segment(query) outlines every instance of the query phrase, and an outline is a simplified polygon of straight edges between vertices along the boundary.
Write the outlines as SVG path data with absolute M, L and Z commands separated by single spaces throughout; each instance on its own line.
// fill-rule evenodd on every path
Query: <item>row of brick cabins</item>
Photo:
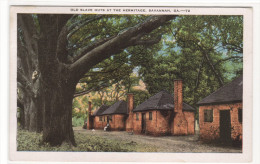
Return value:
M 242 112 L 243 106 L 242 102 L 243 94 L 243 75 L 234 80 L 230 83 L 220 88 L 205 98 L 198 102 L 199 108 L 199 116 L 200 134 L 200 138 L 205 141 L 219 141 L 229 143 L 242 144 Z
M 168 134 L 179 135 L 194 134 L 194 115 L 195 109 L 187 104 L 182 102 L 182 83 L 180 80 L 176 80 L 174 84 L 174 99 L 169 93 L 162 91 L 153 96 L 138 106 L 134 110 L 133 103 L 133 94 L 128 94 L 128 104 L 124 101 L 120 101 L 116 103 L 109 108 L 108 106 L 102 106 L 94 112 L 93 116 L 90 116 L 88 124 L 88 129 L 96 128 L 97 129 L 103 129 L 105 125 L 109 122 L 113 130 L 121 130 L 132 131 L 135 133 L 143 133 L 157 135 L 163 135 Z M 233 141 L 238 141 L 238 143 L 242 143 L 242 110 L 243 106 L 242 102 L 243 88 L 243 77 L 240 76 L 228 84 L 220 88 L 205 98 L 198 102 L 199 108 L 200 139 L 206 141 L 219 140 L 231 143 Z
M 194 134 L 195 130 L 195 109 L 187 104 L 183 103 L 182 86 L 182 80 L 174 80 L 174 97 L 170 94 L 165 91 L 162 91 L 149 98 L 149 99 L 142 103 L 134 109 L 133 94 L 128 94 L 127 102 L 123 101 L 119 101 L 110 107 L 106 106 L 102 106 L 91 115 L 91 111 L 89 114 L 87 125 L 87 129 L 102 129 L 109 123 L 112 130 L 125 130 L 129 132 L 133 132 L 136 134 L 142 134 L 140 133 L 155 135 L 183 135 Z M 89 104 L 89 112 L 91 109 L 91 104 Z

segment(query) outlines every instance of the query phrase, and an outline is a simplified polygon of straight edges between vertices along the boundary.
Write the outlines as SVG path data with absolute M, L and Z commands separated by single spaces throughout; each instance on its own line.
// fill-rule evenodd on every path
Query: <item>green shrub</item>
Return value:
M 82 126 L 84 125 L 84 122 L 85 118 L 84 117 L 80 117 L 74 116 L 72 119 L 72 125 L 73 127 Z
M 17 151 L 68 151 L 89 152 L 155 152 L 156 148 L 153 146 L 141 144 L 136 143 L 132 141 L 131 142 L 127 141 L 121 141 L 103 138 L 90 134 L 75 133 L 75 138 L 77 145 L 76 147 L 72 146 L 67 143 L 65 143 L 60 146 L 52 147 L 48 144 L 44 143 L 41 142 L 42 134 L 40 133 L 29 132 L 24 130 L 18 130 L 17 137 Z

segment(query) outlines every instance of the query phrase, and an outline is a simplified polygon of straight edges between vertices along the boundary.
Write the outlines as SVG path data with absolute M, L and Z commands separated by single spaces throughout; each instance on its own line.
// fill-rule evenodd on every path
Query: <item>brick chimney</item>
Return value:
M 133 118 L 134 120 L 133 116 L 134 100 L 133 94 L 132 93 L 128 93 L 127 96 L 127 109 L 128 117 L 126 121 L 126 131 L 131 132 L 133 131 Z
M 127 94 L 127 98 L 128 104 L 127 102 L 128 106 L 127 108 L 128 112 L 128 113 L 132 113 L 134 103 L 133 100 L 134 102 L 133 97 L 133 93 L 129 93 Z
M 177 79 L 175 80 L 174 81 L 174 112 L 181 113 L 183 108 L 183 101 L 182 86 L 182 81 L 181 79 Z
M 172 134 L 175 135 L 187 135 L 188 133 L 188 123 L 183 112 L 183 101 L 182 84 L 182 80 L 178 79 L 176 80 L 174 80 L 174 114 L 175 112 L 174 117 L 172 129 Z
M 93 113 L 91 113 L 92 105 L 90 101 L 87 103 L 89 104 L 88 113 L 87 125 L 87 129 L 89 130 L 93 128 L 93 120 L 91 119 L 93 119 L 91 114 Z

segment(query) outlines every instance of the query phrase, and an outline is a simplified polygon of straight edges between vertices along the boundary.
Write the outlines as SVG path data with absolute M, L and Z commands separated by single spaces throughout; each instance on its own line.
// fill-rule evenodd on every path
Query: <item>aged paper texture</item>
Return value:
M 128 7 L 130 6 L 115 7 L 111 6 L 107 7 L 66 7 L 20 6 L 11 6 L 10 11 L 10 93 L 9 144 L 9 156 L 11 161 L 34 161 L 73 162 L 155 162 L 248 162 L 252 160 L 252 111 L 253 107 L 252 100 L 252 91 L 253 93 L 252 78 L 252 53 L 253 45 L 252 40 L 253 36 L 252 23 L 252 8 L 242 8 L 191 7 Z M 143 15 L 147 16 L 152 15 L 158 15 L 193 16 L 218 16 L 222 17 L 227 16 L 243 16 L 243 46 L 242 55 L 243 61 L 242 65 L 243 83 L 243 99 L 242 108 L 247 111 L 242 113 L 243 118 L 242 147 L 240 152 L 197 152 L 193 151 L 167 152 L 86 152 L 42 151 L 17 151 L 17 129 L 19 128 L 17 122 L 17 81 L 20 58 L 17 58 L 18 50 L 18 44 L 17 40 L 21 37 L 18 26 L 18 17 L 23 14 L 32 14 L 36 15 L 43 14 L 68 14 L 75 15 L 79 14 L 84 15 Z M 126 34 L 124 30 L 118 32 L 117 36 Z M 34 71 L 32 79 L 37 78 L 37 72 Z M 26 37 L 26 33 L 22 33 L 23 37 Z M 139 44 L 141 43 L 135 40 L 135 44 Z M 130 44 L 129 40 L 124 42 Z M 46 47 L 51 45 L 46 43 Z M 152 119 L 151 115 L 148 119 Z

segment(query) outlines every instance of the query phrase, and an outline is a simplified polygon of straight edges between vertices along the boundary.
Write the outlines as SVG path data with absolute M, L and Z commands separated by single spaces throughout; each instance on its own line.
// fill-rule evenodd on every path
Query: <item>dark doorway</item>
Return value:
M 230 114 L 230 110 L 220 110 L 220 138 L 221 142 L 228 143 L 232 144 L 231 143 L 231 125 Z
M 145 133 L 146 127 L 146 118 L 145 113 L 142 113 L 142 131 L 140 132 Z

